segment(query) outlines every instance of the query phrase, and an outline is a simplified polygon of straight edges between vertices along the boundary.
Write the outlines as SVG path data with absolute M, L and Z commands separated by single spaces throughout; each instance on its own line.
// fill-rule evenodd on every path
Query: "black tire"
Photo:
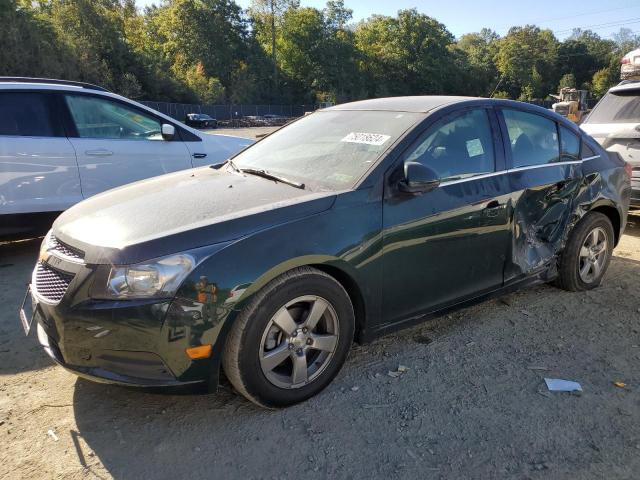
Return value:
M 225 374 L 235 389 L 249 400 L 262 407 L 273 408 L 285 407 L 305 400 L 317 394 L 329 384 L 340 370 L 346 359 L 353 340 L 355 321 L 354 310 L 348 294 L 334 278 L 323 272 L 310 267 L 299 267 L 283 274 L 270 282 L 257 292 L 235 321 L 228 336 L 223 354 L 222 363 Z M 276 313 L 289 302 L 303 296 L 317 296 L 329 302 L 337 319 L 337 341 L 329 359 L 317 376 L 304 385 L 291 388 L 282 388 L 272 383 L 265 374 L 261 366 L 260 357 L 263 353 L 263 340 L 267 327 Z
M 555 282 L 556 286 L 565 290 L 572 291 L 583 291 L 592 289 L 599 286 L 610 262 L 614 245 L 614 232 L 612 224 L 607 216 L 598 212 L 590 212 L 573 228 L 559 262 L 558 277 Z M 580 251 L 586 239 L 592 232 L 599 228 L 603 230 L 606 236 L 606 248 L 604 252 L 605 257 L 599 274 L 589 281 L 585 281 L 580 275 Z

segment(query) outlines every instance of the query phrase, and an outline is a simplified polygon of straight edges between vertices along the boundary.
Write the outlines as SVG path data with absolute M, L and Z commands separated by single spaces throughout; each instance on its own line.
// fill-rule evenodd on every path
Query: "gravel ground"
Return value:
M 37 252 L 38 241 L 0 245 L 0 478 L 114 478 L 118 479 L 281 478 L 498 478 L 531 479 L 637 478 L 640 470 L 640 304 L 640 223 L 628 227 L 601 287 L 589 293 L 568 293 L 549 286 L 535 287 L 467 309 L 354 349 L 341 373 L 323 393 L 303 404 L 281 411 L 262 411 L 223 386 L 217 395 L 152 393 L 83 381 L 52 363 L 37 345 L 35 337 L 24 338 L 16 313 Z M 543 383 L 544 376 L 576 380 L 583 385 L 583 394 L 549 393 Z M 395 378 L 387 374 L 402 365 L 409 369 Z M 624 389 L 614 386 L 614 380 L 628 384 Z

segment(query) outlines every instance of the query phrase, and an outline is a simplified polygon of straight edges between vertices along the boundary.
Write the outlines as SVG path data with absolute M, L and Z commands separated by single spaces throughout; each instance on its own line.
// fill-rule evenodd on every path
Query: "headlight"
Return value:
M 45 236 L 41 244 L 39 252 L 39 256 L 38 259 L 41 260 L 45 258 L 47 251 L 49 247 L 50 241 L 52 234 L 52 230 L 49 230 Z
M 106 286 L 95 285 L 91 295 L 96 298 L 125 299 L 160 297 L 168 297 L 173 296 L 183 280 L 195 267 L 195 260 L 191 255 L 179 254 L 166 257 L 150 262 L 127 266 L 111 266 L 108 276 L 99 274 L 96 277 L 96 282 L 104 281 L 105 276 L 107 277 Z

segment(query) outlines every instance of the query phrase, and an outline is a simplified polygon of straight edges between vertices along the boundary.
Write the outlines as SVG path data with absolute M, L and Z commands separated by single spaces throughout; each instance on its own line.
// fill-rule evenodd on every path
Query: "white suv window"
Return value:
M 0 135 L 5 136 L 48 137 L 59 136 L 53 123 L 45 94 L 40 93 L 18 92 L 2 92 L 0 95 Z
M 636 123 L 640 122 L 640 90 L 632 90 L 630 91 L 624 91 L 608 92 L 594 108 L 587 119 L 587 123 L 599 124 L 616 123 Z
M 80 138 L 122 139 L 133 140 L 162 140 L 160 122 L 151 116 L 143 114 L 139 110 L 128 107 L 121 103 L 93 96 L 77 95 L 67 95 L 65 98 Z

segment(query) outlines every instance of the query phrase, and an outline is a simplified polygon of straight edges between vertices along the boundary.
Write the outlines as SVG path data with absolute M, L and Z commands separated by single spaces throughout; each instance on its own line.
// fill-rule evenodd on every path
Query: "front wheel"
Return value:
M 608 267 L 612 254 L 614 243 L 614 232 L 611 222 L 607 216 L 598 212 L 590 212 L 580 221 L 571 234 L 561 257 L 559 267 L 559 274 L 556 284 L 561 288 L 571 291 L 582 291 L 592 289 L 599 285 Z
M 327 386 L 339 371 L 346 358 L 353 339 L 354 329 L 354 312 L 349 296 L 342 286 L 332 277 L 316 269 L 302 267 L 286 273 L 272 281 L 260 290 L 235 321 L 226 343 L 222 361 L 225 373 L 235 389 L 257 405 L 273 408 L 287 406 L 310 398 Z

